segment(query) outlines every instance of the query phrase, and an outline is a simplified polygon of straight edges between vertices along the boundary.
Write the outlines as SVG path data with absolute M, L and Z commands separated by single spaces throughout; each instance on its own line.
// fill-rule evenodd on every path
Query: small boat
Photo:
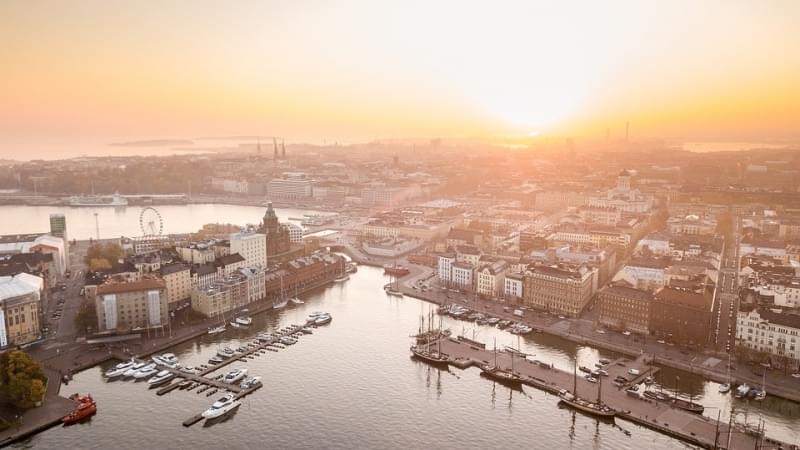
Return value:
M 164 353 L 164 354 L 152 357 L 153 362 L 162 365 L 167 366 L 173 368 L 177 365 L 178 361 L 177 357 L 172 353 Z
M 306 303 L 302 300 L 296 297 L 294 297 L 289 300 L 294 304 L 303 304 Z
M 194 383 L 192 380 L 188 379 L 185 380 L 179 383 L 179 389 L 183 390 L 187 388 L 193 384 Z
M 292 345 L 298 342 L 296 341 L 298 340 L 289 337 L 285 337 L 285 336 L 279 339 L 280 342 L 285 345 Z
M 218 334 L 224 332 L 226 329 L 226 324 L 224 323 L 220 325 L 215 327 L 210 327 L 208 330 L 208 334 L 211 335 Z
M 116 365 L 112 368 L 106 371 L 104 374 L 107 378 L 114 378 L 122 375 L 131 367 L 136 363 L 133 361 L 126 361 L 128 362 L 123 362 Z
M 323 315 L 318 317 L 314 320 L 314 324 L 317 325 L 321 325 L 325 324 L 330 323 L 332 319 L 331 315 L 327 313 Z
M 153 375 L 158 371 L 157 367 L 155 363 L 152 363 L 139 369 L 133 376 L 136 379 L 141 379 L 146 378 Z
M 222 357 L 218 356 L 215 355 L 210 358 L 208 362 L 214 365 L 222 363 L 224 360 Z
M 261 384 L 261 377 L 256 376 L 254 377 L 248 377 L 243 380 L 240 384 L 240 388 L 243 389 L 250 389 Z
M 238 317 L 235 319 L 235 323 L 236 323 L 243 326 L 250 326 L 252 323 L 252 318 L 248 316 L 241 316 L 243 317 Z
M 395 296 L 402 297 L 404 296 L 403 292 L 391 284 L 384 286 L 384 288 L 385 292 L 390 295 Z
M 230 324 L 233 327 L 238 329 L 239 328 L 245 328 L 245 326 L 238 323 L 234 321 L 231 321 Z
M 288 303 L 288 300 L 285 300 L 285 299 L 281 301 L 273 304 L 273 309 L 281 309 L 286 307 Z
M 176 376 L 171 372 L 166 370 L 162 370 L 148 380 L 147 379 L 147 383 L 152 387 L 158 386 L 165 383 Z
M 719 392 L 723 394 L 728 393 L 731 389 L 731 385 L 728 383 L 724 383 L 719 386 Z
M 335 282 L 343 282 L 349 280 L 349 275 L 345 273 L 345 274 L 342 275 L 334 279 Z
M 127 377 L 131 377 L 132 376 L 140 369 L 145 366 L 145 362 L 141 362 L 133 365 L 128 368 L 123 374 L 123 376 Z
M 78 394 L 74 394 L 69 398 L 77 402 L 76 408 L 69 414 L 63 417 L 62 421 L 65 426 L 77 423 L 95 414 L 97 410 L 96 403 L 90 395 L 82 396 Z
M 745 383 L 737 387 L 734 396 L 739 399 L 744 398 L 747 396 L 751 389 L 750 386 Z
M 247 375 L 248 370 L 244 368 L 235 369 L 230 371 L 223 376 L 222 381 L 230 384 L 237 382 L 243 378 Z
M 241 403 L 235 399 L 235 394 L 231 393 L 228 393 L 213 403 L 211 407 L 206 410 L 202 413 L 202 418 L 211 419 L 219 417 L 239 406 Z
M 223 358 L 230 358 L 234 356 L 236 352 L 229 347 L 225 347 L 217 351 L 217 355 Z

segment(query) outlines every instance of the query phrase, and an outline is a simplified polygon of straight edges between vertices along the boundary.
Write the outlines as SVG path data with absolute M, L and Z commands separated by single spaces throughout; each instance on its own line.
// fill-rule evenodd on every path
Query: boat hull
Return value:
M 572 408 L 585 414 L 593 416 L 610 420 L 613 420 L 616 414 L 615 410 L 601 410 L 587 406 L 582 403 L 567 399 L 562 397 L 560 400 L 562 403 Z

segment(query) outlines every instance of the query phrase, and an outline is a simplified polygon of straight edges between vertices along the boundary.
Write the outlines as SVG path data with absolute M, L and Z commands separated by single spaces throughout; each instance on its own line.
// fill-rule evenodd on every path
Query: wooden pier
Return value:
M 630 396 L 625 392 L 625 388 L 641 381 L 658 370 L 644 356 L 634 359 L 619 358 L 604 367 L 610 376 L 603 377 L 602 402 L 616 410 L 618 418 L 630 421 L 704 448 L 752 449 L 760 441 L 768 442 L 771 448 L 797 448 L 787 444 L 770 439 L 740 425 L 729 427 L 727 423 L 718 422 L 702 415 L 690 413 L 667 404 Z M 554 368 L 549 364 L 513 356 L 513 371 L 521 377 L 524 384 L 556 394 L 563 390 L 572 391 L 574 380 L 573 372 Z M 461 369 L 494 363 L 495 355 L 492 350 L 486 350 L 452 338 L 441 339 L 441 351 L 450 358 L 449 364 Z M 577 392 L 579 396 L 593 401 L 597 398 L 599 386 L 579 376 L 577 380 Z M 504 351 L 497 351 L 497 365 L 508 370 L 512 369 L 512 353 Z M 616 386 L 611 383 L 617 376 L 624 376 L 630 381 L 624 386 Z M 640 375 L 631 376 L 628 369 L 637 369 Z

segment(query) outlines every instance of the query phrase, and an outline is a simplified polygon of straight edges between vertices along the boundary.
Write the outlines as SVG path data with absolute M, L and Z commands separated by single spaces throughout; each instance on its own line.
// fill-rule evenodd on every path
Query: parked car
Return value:
M 627 331 L 623 331 L 622 334 L 626 336 L 630 336 L 631 334 L 631 332 L 626 330 Z
M 636 376 L 640 375 L 640 371 L 639 370 L 634 368 L 629 368 L 627 372 L 631 375 Z

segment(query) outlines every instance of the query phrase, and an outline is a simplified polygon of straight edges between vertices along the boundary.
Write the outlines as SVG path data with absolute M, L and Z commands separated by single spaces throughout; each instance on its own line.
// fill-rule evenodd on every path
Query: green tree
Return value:
M 0 390 L 17 406 L 23 408 L 29 408 L 36 402 L 42 400 L 44 393 L 44 382 L 45 378 L 38 363 L 33 360 L 26 352 L 19 350 L 14 350 L 0 355 Z
M 97 325 L 97 314 L 95 305 L 92 301 L 84 300 L 81 305 L 78 312 L 75 317 L 75 326 L 79 334 L 83 334 L 87 333 Z

